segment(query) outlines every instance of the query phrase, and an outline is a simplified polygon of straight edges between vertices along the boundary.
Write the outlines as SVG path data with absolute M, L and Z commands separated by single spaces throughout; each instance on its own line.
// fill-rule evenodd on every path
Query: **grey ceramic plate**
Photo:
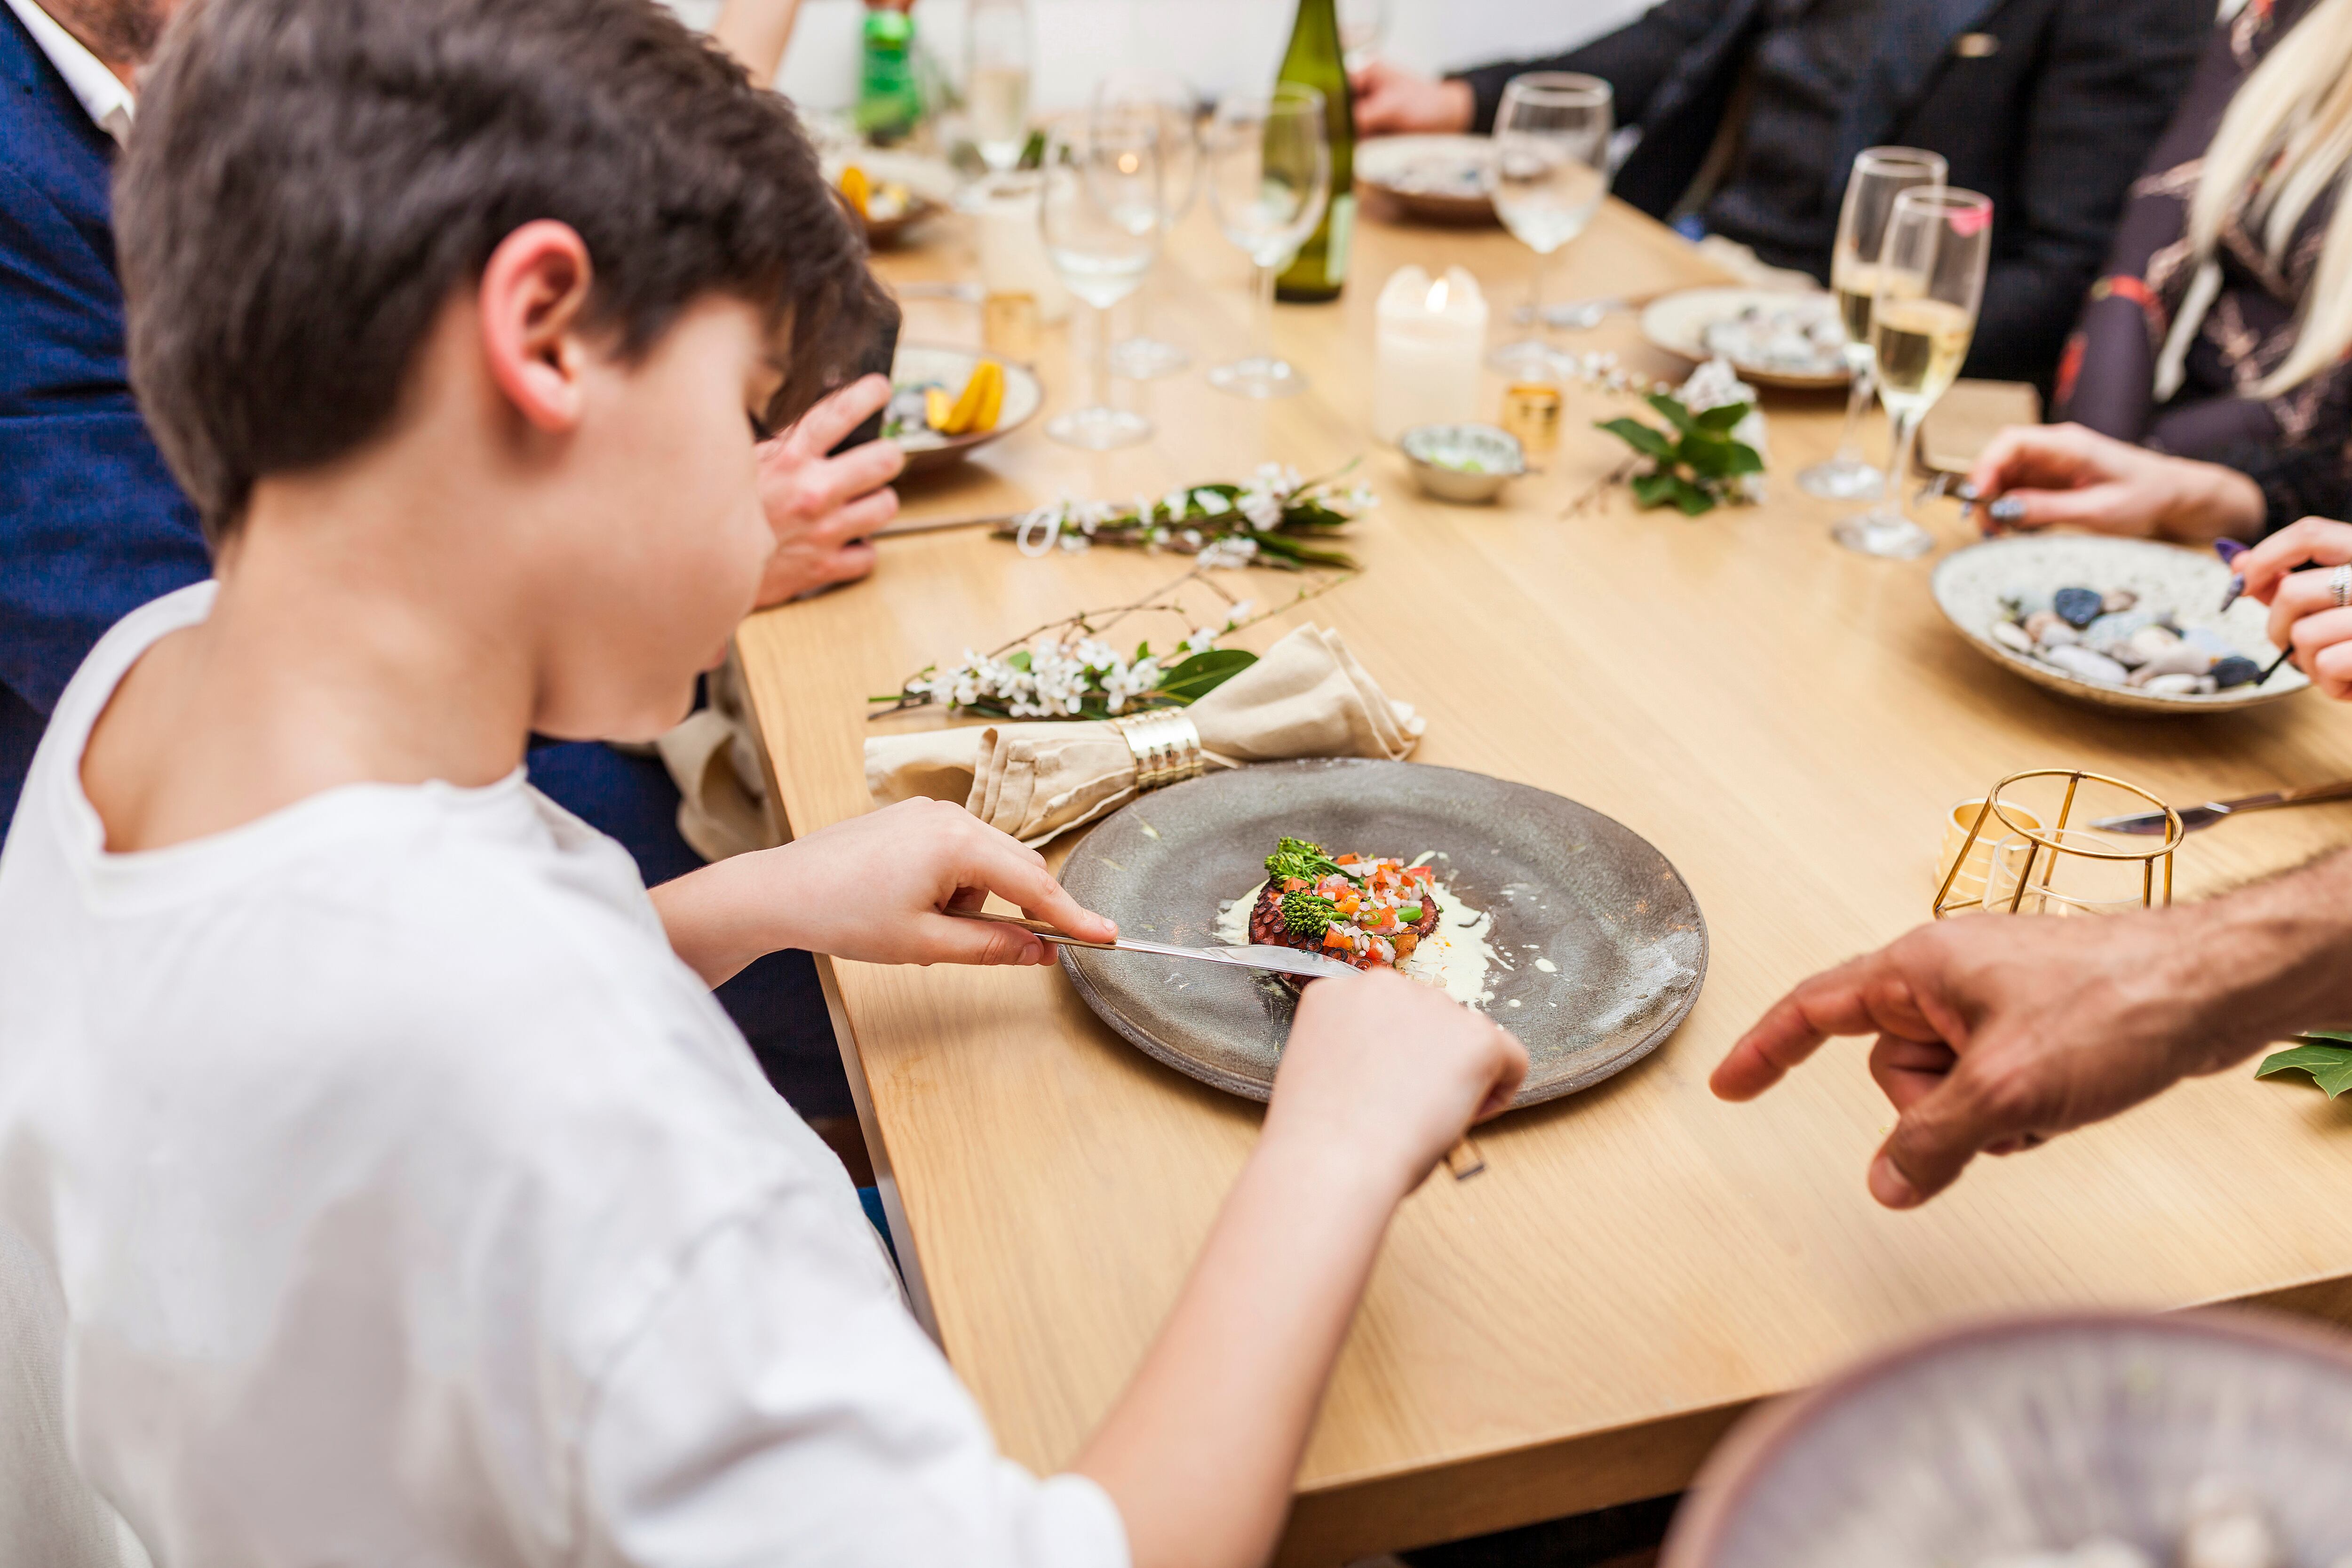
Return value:
M 1314 838 L 1335 851 L 1434 857 L 1438 876 L 1465 906 L 1494 914 L 1490 942 L 1500 957 L 1486 1011 L 1525 1042 L 1532 1068 L 1515 1105 L 1538 1103 L 1592 1085 L 1643 1057 L 1674 1030 L 1697 999 L 1709 949 L 1703 919 L 1688 887 L 1657 849 L 1614 820 L 1548 792 L 1452 769 L 1364 760 L 1318 760 L 1266 764 L 1205 776 L 1141 798 L 1101 822 L 1074 849 L 1061 879 L 1077 900 L 1114 918 L 1129 935 L 1173 944 L 1213 945 L 1220 907 L 1264 880 L 1263 860 L 1284 833 Z M 1082 997 L 1112 1028 L 1148 1055 L 1201 1081 L 1254 1100 L 1267 1099 L 1296 1003 L 1292 993 L 1274 978 L 1176 959 L 1065 949 L 1061 960 Z

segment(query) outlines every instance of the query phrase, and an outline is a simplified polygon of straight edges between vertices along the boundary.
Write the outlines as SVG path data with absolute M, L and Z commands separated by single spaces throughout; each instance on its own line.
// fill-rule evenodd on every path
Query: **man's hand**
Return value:
M 2332 584 L 2337 567 L 2352 562 L 2352 524 L 2307 517 L 2276 533 L 2238 559 L 2234 568 L 2244 581 L 2247 595 L 2271 605 L 2268 636 L 2277 647 L 2293 650 L 2294 662 L 2326 696 L 2340 700 L 2352 700 L 2352 607 L 2336 606 Z M 2301 569 L 2306 562 L 2315 563 L 2317 569 Z
M 2253 538 L 2263 521 L 2264 505 L 2259 488 L 2244 476 L 2224 467 L 2158 454 L 2074 425 L 2011 426 L 1994 437 L 1973 466 L 1968 479 L 1986 503 L 1998 498 L 2013 504 L 2020 515 L 1993 519 L 1989 507 L 1982 511 L 1988 533 L 2000 527 L 2030 531 L 2064 524 L 2105 533 L 2207 544 L 2221 537 Z
M 1307 986 L 1283 1056 L 1265 1127 L 1268 1144 L 1319 1152 L 1343 1168 L 1381 1173 L 1389 1203 L 1412 1190 L 1471 1123 L 1500 1111 L 1517 1091 L 1529 1067 L 1525 1047 L 1497 1024 L 1442 993 L 1389 970 L 1357 978 L 1319 980 Z
M 766 608 L 816 588 L 855 580 L 873 571 L 876 550 L 865 538 L 898 514 L 898 498 L 887 486 L 904 467 L 903 454 L 895 441 L 877 440 L 831 458 L 826 453 L 860 423 L 887 403 L 891 390 L 887 378 L 876 374 L 839 389 L 816 404 L 795 425 L 757 448 L 761 497 L 777 543 L 761 584 L 758 605 Z
M 1978 914 L 1919 928 L 1885 948 L 1803 982 L 1737 1043 L 1710 1079 L 1718 1097 L 1739 1102 L 1759 1096 L 1832 1035 L 1876 1035 L 1869 1068 L 1899 1117 L 1868 1172 L 1870 1192 L 1886 1207 L 1909 1208 L 1944 1190 L 1978 1152 L 2010 1153 L 2143 1102 L 2184 1077 L 2220 1070 L 2271 1037 L 2264 1021 L 2232 1005 L 2210 939 L 2208 908 L 2085 919 Z
M 1380 59 L 1375 59 L 1350 76 L 1355 126 L 1359 135 L 1374 136 L 1390 133 L 1468 132 L 1475 115 L 1475 100 L 1469 83 L 1454 79 L 1430 79 Z

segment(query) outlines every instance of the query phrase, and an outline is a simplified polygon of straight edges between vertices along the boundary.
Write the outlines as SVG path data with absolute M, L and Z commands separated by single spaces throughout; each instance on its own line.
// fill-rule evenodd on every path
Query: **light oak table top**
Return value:
M 2351 1302 L 2352 1117 L 2312 1090 L 2233 1070 L 2021 1159 L 1982 1161 L 1951 1194 L 1910 1215 L 1876 1209 L 1862 1178 L 1891 1115 L 1848 1040 L 1753 1106 L 1717 1103 L 1704 1080 L 1738 1034 L 1792 983 L 1924 919 L 1945 808 L 2023 767 L 2087 764 L 2187 802 L 2352 775 L 2352 712 L 2311 695 L 2242 716 L 2153 721 L 2060 701 L 1971 653 L 1933 607 L 1927 561 L 1891 563 L 1846 553 L 1826 537 L 1842 507 L 1801 495 L 1790 477 L 1833 445 L 1842 400 L 1770 395 L 1771 501 L 1692 521 L 1614 500 L 1570 518 L 1562 508 L 1618 460 L 1616 443 L 1589 427 L 1631 400 L 1571 391 L 1559 458 L 1489 509 L 1432 502 L 1370 437 L 1374 296 L 1393 267 L 1462 262 L 1481 279 L 1500 322 L 1526 289 L 1530 257 L 1503 235 L 1363 223 L 1344 301 L 1278 311 L 1279 342 L 1313 380 L 1307 396 L 1260 405 L 1217 394 L 1198 374 L 1121 388 L 1159 426 L 1150 446 L 1097 457 L 1055 447 L 1035 425 L 993 447 L 959 479 L 908 497 L 908 518 L 999 510 L 1066 494 L 1118 498 L 1246 473 L 1267 458 L 1315 473 L 1361 454 L 1382 504 L 1353 530 L 1364 575 L 1243 637 L 1261 648 L 1307 615 L 1342 631 L 1378 679 L 1429 719 L 1418 759 L 1542 786 L 1608 814 L 1651 839 L 1687 878 L 1709 921 L 1713 961 L 1696 1011 L 1659 1052 L 1599 1088 L 1486 1128 L 1486 1175 L 1429 1184 L 1398 1215 L 1307 1453 L 1281 1562 L 1324 1564 L 1675 1490 L 1739 1411 L 1900 1337 L 1967 1314 L 2088 1303 L 2161 1307 L 2256 1297 L 2325 1311 Z M 903 970 L 830 964 L 828 990 L 919 1306 L 1012 1455 L 1043 1472 L 1066 1463 L 1136 1366 L 1255 1137 L 1262 1111 L 1160 1068 L 1095 1021 L 1057 971 Z M 739 643 L 789 823 L 802 833 L 864 810 L 865 701 L 915 670 L 1080 609 L 1126 602 L 1182 565 L 1113 549 L 1034 561 L 981 533 L 889 540 L 873 580 L 748 621 Z M 1152 325 L 1208 362 L 1243 348 L 1244 265 L 1197 212 L 1150 285 Z M 1718 279 L 1678 237 L 1613 203 L 1559 266 L 1551 298 L 1637 294 Z M 2179 859 L 2183 898 L 2290 864 L 2352 837 L 2352 805 L 2252 817 L 2192 837 Z M 952 226 L 882 268 L 898 280 L 973 277 L 970 239 Z M 976 341 L 975 310 L 916 303 L 908 336 Z M 1575 341 L 1676 374 L 1622 316 Z M 1052 412 L 1070 385 L 1058 333 L 1043 365 Z M 1946 548 L 1966 542 L 1951 504 L 1925 513 Z M 1278 574 L 1247 574 L 1261 602 L 1287 594 Z

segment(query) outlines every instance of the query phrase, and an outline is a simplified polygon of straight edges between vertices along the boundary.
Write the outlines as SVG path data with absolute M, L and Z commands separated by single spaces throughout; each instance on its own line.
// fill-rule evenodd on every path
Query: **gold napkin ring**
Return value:
M 1138 790 L 1150 791 L 1195 777 L 1205 771 L 1200 736 L 1192 721 L 1180 712 L 1159 710 L 1119 716 L 1108 721 L 1125 740 L 1135 761 Z

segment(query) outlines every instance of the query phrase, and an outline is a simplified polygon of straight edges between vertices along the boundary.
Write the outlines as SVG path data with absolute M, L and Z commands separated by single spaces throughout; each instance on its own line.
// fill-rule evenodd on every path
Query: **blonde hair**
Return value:
M 2352 153 L 2352 0 L 2321 0 L 2241 83 L 2206 153 L 2189 211 L 2189 235 L 2200 263 L 2211 259 L 2222 227 L 2249 191 L 2255 191 L 2247 216 L 2273 262 L 2284 265 L 2299 225 L 2317 199 L 2341 182 Z M 2298 337 L 2284 360 L 2253 390 L 2255 396 L 2274 398 L 2336 363 L 2352 345 L 2352 199 L 2340 199 L 2327 223 L 2319 259 L 2303 300 Z

